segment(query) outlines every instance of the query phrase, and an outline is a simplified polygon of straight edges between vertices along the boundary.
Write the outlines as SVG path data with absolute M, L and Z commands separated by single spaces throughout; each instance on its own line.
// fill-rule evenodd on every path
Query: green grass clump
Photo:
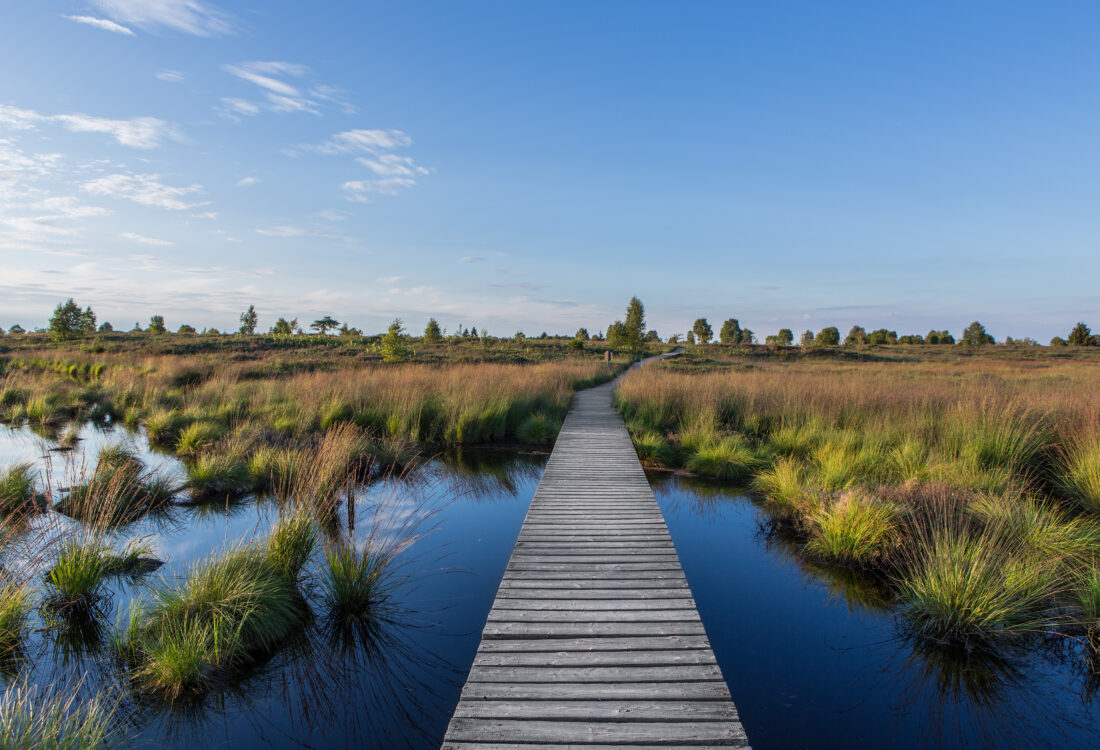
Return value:
M 548 444 L 553 442 L 561 428 L 561 423 L 541 411 L 530 415 L 520 423 L 516 429 L 516 436 L 523 442 L 533 444 Z M 474 442 L 475 438 L 464 442 Z
M 67 541 L 61 545 L 55 562 L 46 575 L 46 582 L 51 590 L 50 602 L 57 609 L 85 609 L 91 606 L 98 598 L 103 581 L 108 572 L 108 548 L 100 542 L 88 540 L 81 541 Z
M 226 433 L 226 428 L 219 422 L 192 422 L 181 430 L 176 440 L 175 449 L 177 454 L 185 456 L 196 456 L 209 446 L 223 437 Z
M 759 463 L 756 453 L 742 436 L 730 436 L 712 442 L 708 441 L 698 446 L 685 462 L 684 466 L 687 470 L 697 474 L 719 478 L 733 482 L 747 482 L 751 477 L 754 469 Z
M 1039 631 L 1050 622 L 1045 612 L 1054 598 L 1064 590 L 1065 582 L 1056 560 L 1035 555 L 1003 525 L 996 522 L 980 523 L 958 508 L 936 508 L 914 525 L 908 543 L 901 548 L 903 561 L 896 581 L 903 614 L 919 634 L 936 639 L 978 642 Z
M 31 465 L 26 463 L 20 463 L 9 467 L 7 471 L 0 475 L 0 513 L 7 517 L 17 517 L 39 510 L 34 487 L 35 473 Z
M 1100 439 L 1082 441 L 1068 451 L 1059 479 L 1062 490 L 1084 508 L 1092 513 L 1100 513 Z
M 164 582 L 152 588 L 151 601 L 132 610 L 130 623 L 118 642 L 138 684 L 169 697 L 206 691 L 214 682 L 229 671 L 244 668 L 276 650 L 303 623 L 309 611 L 293 579 L 286 574 L 286 565 L 299 562 L 292 554 L 273 560 L 272 549 L 286 552 L 286 544 L 271 544 L 266 548 L 255 545 L 242 546 L 193 564 L 180 582 Z M 296 536 L 301 542 L 300 528 L 283 536 Z
M 802 462 L 796 459 L 783 457 L 777 460 L 773 466 L 758 473 L 753 482 L 753 488 L 764 496 L 774 510 L 784 517 L 795 520 L 808 516 L 819 504 L 818 493 L 809 483 L 807 473 Z
M 651 466 L 672 466 L 675 459 L 675 453 L 669 442 L 659 433 L 655 431 L 632 432 L 632 441 L 639 458 L 644 465 Z
M 43 693 L 24 682 L 7 688 L 0 700 L 0 745 L 7 750 L 101 750 L 127 745 L 127 739 L 118 733 L 119 722 L 114 720 L 117 704 L 100 695 L 82 699 L 75 690 L 65 695 L 59 690 L 51 689 Z
M 879 560 L 900 544 L 897 508 L 890 504 L 876 500 L 860 492 L 846 492 L 840 499 L 819 508 L 812 516 L 813 530 L 806 546 L 807 552 L 830 561 L 853 565 L 867 565 Z
M 384 603 L 392 583 L 392 560 L 390 555 L 369 550 L 358 552 L 348 544 L 326 551 L 321 584 L 325 603 L 331 618 L 338 623 L 348 625 L 367 621 L 375 617 L 377 608 Z
M 173 445 L 181 431 L 186 427 L 187 420 L 181 413 L 171 410 L 152 412 L 145 419 L 145 428 L 150 441 L 162 445 Z
M 117 553 L 97 539 L 88 538 L 81 540 L 72 540 L 64 542 L 59 549 L 56 560 L 46 575 L 46 582 L 51 592 L 48 600 L 55 610 L 87 610 L 99 599 L 102 585 L 107 576 L 139 572 L 160 563 L 149 556 L 151 550 L 145 544 L 131 542 L 121 553 Z
M 90 479 L 85 483 L 72 487 L 67 497 L 58 504 L 57 509 L 76 519 L 99 527 L 116 527 L 131 523 L 146 515 L 167 505 L 178 492 L 180 487 L 174 480 L 160 473 L 144 473 L 144 466 L 131 449 L 121 445 L 111 445 L 101 449 L 97 466 Z
M 231 497 L 248 491 L 252 484 L 252 478 L 246 464 L 233 455 L 208 453 L 202 455 L 193 463 L 187 466 L 188 485 L 193 495 L 199 499 L 218 497 Z
M 11 654 L 17 647 L 21 639 L 31 608 L 31 591 L 25 586 L 19 586 L 8 583 L 0 587 L 0 656 Z
M 297 581 L 312 554 L 318 539 L 317 528 L 310 518 L 302 513 L 282 519 L 270 533 L 267 545 L 267 555 L 272 564 L 291 580 Z

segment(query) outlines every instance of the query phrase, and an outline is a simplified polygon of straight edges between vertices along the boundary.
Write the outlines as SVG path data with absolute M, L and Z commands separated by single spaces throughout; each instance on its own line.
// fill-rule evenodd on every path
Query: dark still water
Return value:
M 945 649 L 906 638 L 882 592 L 846 571 L 814 567 L 800 559 L 794 546 L 766 533 L 767 514 L 749 499 L 714 484 L 654 473 L 650 476 L 715 653 L 754 748 L 955 747 L 1100 747 L 1097 686 L 1078 643 L 1060 637 L 1035 642 L 1022 652 L 990 658 Z
M 371 518 L 423 515 L 419 538 L 404 557 L 402 572 L 407 578 L 394 595 L 399 610 L 375 627 L 337 634 L 326 626 L 317 588 L 304 592 L 317 616 L 298 637 L 238 682 L 191 702 L 168 703 L 132 692 L 110 642 L 132 601 L 140 600 L 149 581 L 179 576 L 195 561 L 241 541 L 263 536 L 280 515 L 273 501 L 252 497 L 236 503 L 177 508 L 112 533 L 113 543 L 144 539 L 166 565 L 145 579 L 115 581 L 97 624 L 79 631 L 61 632 L 36 611 L 27 643 L 17 658 L 0 664 L 0 677 L 7 687 L 25 681 L 89 693 L 106 689 L 122 696 L 119 716 L 136 746 L 181 748 L 260 747 L 438 748 L 473 658 L 488 611 L 546 458 L 495 451 L 466 451 L 437 458 L 413 481 L 378 482 L 355 493 L 350 534 L 362 543 L 371 532 Z M 754 748 L 949 747 L 1100 747 L 1095 680 L 1076 641 L 1054 638 L 1029 643 L 1025 651 L 992 657 L 954 652 L 906 638 L 883 591 L 845 571 L 811 566 L 793 544 L 765 531 L 767 514 L 736 490 L 656 472 L 650 476 L 716 654 Z M 27 429 L 0 428 L 0 470 L 18 461 L 33 461 L 59 487 L 88 472 L 100 445 L 123 441 L 138 451 L 147 465 L 183 477 L 178 460 L 152 452 L 140 433 L 83 428 L 79 450 L 69 454 L 48 453 L 54 442 Z M 52 512 L 36 522 L 79 533 L 77 522 Z M 335 532 L 348 535 L 349 516 L 343 511 Z

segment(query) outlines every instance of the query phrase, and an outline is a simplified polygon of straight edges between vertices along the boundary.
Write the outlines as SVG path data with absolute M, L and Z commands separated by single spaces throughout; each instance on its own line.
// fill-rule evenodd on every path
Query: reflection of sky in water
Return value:
M 888 597 L 855 572 L 810 565 L 791 541 L 762 530 L 767 517 L 753 503 L 718 485 L 654 474 L 652 479 L 709 635 L 755 748 L 814 747 L 1098 746 L 1093 693 L 1080 655 L 1069 640 L 1053 641 L 995 660 L 906 640 L 895 621 Z M 546 457 L 469 450 L 444 454 L 412 481 L 379 482 L 356 492 L 353 508 L 358 546 L 386 542 L 411 523 L 422 536 L 401 557 L 401 574 L 410 577 L 399 593 L 403 611 L 376 633 L 341 635 L 326 628 L 322 618 L 240 684 L 193 706 L 127 702 L 125 714 L 148 745 L 178 747 L 276 746 L 437 747 L 477 648 L 481 630 Z M 265 534 L 280 514 L 274 502 L 250 498 L 228 504 L 172 508 L 167 514 L 142 520 L 115 535 L 118 544 L 140 536 L 167 562 L 158 574 L 170 578 L 212 551 Z M 44 683 L 86 675 L 84 690 L 118 682 L 118 669 L 105 654 L 112 629 L 144 584 L 123 579 L 112 584 L 98 651 L 77 637 L 63 639 L 51 630 L 34 634 L 26 647 L 25 673 Z M 78 452 L 52 456 L 55 487 L 91 469 L 100 446 L 122 439 L 137 447 L 147 465 L 182 476 L 181 464 L 173 457 L 150 452 L 141 434 L 85 428 Z M 43 464 L 47 443 L 27 429 L 0 428 L 0 467 L 22 459 Z M 53 513 L 37 522 L 66 528 L 73 523 Z M 388 522 L 371 525 L 371 513 L 382 506 Z M 335 515 L 347 525 L 346 504 Z
M 242 683 L 193 706 L 166 707 L 154 701 L 125 702 L 126 716 L 147 744 L 190 747 L 199 742 L 208 747 L 267 745 L 277 746 L 438 747 L 479 642 L 480 633 L 545 458 L 468 450 L 464 456 L 446 455 L 413 477 L 379 482 L 355 492 L 354 509 L 356 546 L 383 545 L 413 529 L 420 537 L 399 556 L 399 611 L 377 633 L 335 633 L 324 620 L 315 584 L 305 592 L 319 615 L 298 643 L 291 643 Z M 111 534 L 117 546 L 139 537 L 167 564 L 145 581 L 112 580 L 98 635 L 85 630 L 60 639 L 52 628 L 33 634 L 26 645 L 23 674 L 43 684 L 64 680 L 68 686 L 83 675 L 85 692 L 118 682 L 119 672 L 109 654 L 111 633 L 148 582 L 176 577 L 193 562 L 227 546 L 265 535 L 280 514 L 271 500 L 250 499 L 195 507 L 175 507 Z M 46 453 L 51 444 L 27 429 L 0 428 L 0 468 L 24 460 L 43 470 L 49 462 L 53 487 L 65 486 L 94 470 L 95 456 L 103 445 L 123 441 L 137 449 L 146 465 L 183 477 L 182 466 L 174 457 L 151 453 L 142 435 L 118 429 L 83 428 L 78 449 L 68 454 Z M 66 517 L 52 513 L 35 521 L 56 529 L 78 527 Z M 346 502 L 340 503 L 334 518 L 346 529 Z
M 1089 692 L 1082 655 L 1061 637 L 993 659 L 905 639 L 886 598 L 852 572 L 808 565 L 791 544 L 765 531 L 766 514 L 748 499 L 714 485 L 655 473 L 651 477 L 708 634 L 754 748 L 819 747 L 1100 747 L 1095 697 Z

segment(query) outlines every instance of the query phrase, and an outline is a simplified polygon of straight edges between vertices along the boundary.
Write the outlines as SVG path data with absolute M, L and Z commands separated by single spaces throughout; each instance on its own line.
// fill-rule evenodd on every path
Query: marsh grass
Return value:
M 1068 449 L 1064 450 L 1062 461 L 1064 469 L 1058 478 L 1062 491 L 1087 511 L 1100 514 L 1100 435 L 1082 435 Z
M 0 743 L 7 750 L 102 750 L 128 745 L 129 737 L 120 729 L 123 725 L 117 718 L 118 701 L 109 699 L 103 692 L 89 697 L 81 694 L 80 686 L 64 692 L 59 686 L 43 690 L 24 681 L 8 686 L 0 700 Z
M 900 542 L 898 523 L 900 510 L 890 503 L 879 500 L 859 491 L 850 491 L 816 509 L 811 516 L 812 528 L 806 547 L 807 552 L 824 559 L 843 564 L 866 566 L 880 561 L 896 549 Z
M 35 491 L 35 484 L 36 472 L 29 463 L 19 463 L 8 467 L 6 471 L 0 475 L 0 514 L 8 518 L 24 516 L 41 510 L 44 504 Z
M 980 644 L 1042 631 L 1052 624 L 1051 605 L 1069 590 L 1068 581 L 1059 557 L 1038 554 L 999 518 L 980 522 L 956 504 L 932 508 L 914 521 L 908 535 L 910 541 L 901 548 L 901 563 L 896 581 L 903 615 L 919 635 L 939 640 L 951 640 Z
M 149 601 L 132 609 L 129 623 L 118 640 L 119 649 L 132 668 L 132 676 L 139 685 L 170 698 L 206 691 L 233 671 L 242 669 L 276 650 L 308 617 L 308 608 L 296 585 L 296 578 L 288 576 L 286 565 L 295 561 L 291 555 L 272 560 L 271 549 L 254 544 L 235 547 L 192 564 L 180 581 L 163 581 L 151 587 Z
M 349 626 L 377 617 L 379 608 L 384 606 L 394 583 L 392 572 L 392 557 L 384 551 L 366 549 L 359 551 L 349 544 L 342 544 L 326 551 L 321 583 L 324 604 L 333 622 L 343 626 Z
M 187 485 L 194 500 L 199 501 L 236 497 L 249 491 L 253 484 L 253 478 L 244 460 L 234 454 L 204 453 L 186 467 L 188 478 Z
M 10 583 L 0 586 L 0 657 L 8 656 L 18 649 L 32 608 L 32 592 L 28 586 Z
M 113 576 L 146 572 L 160 564 L 151 554 L 151 549 L 142 542 L 131 541 L 121 552 L 117 552 L 97 537 L 89 535 L 83 538 L 69 539 L 62 542 L 57 552 L 56 558 L 46 574 L 45 581 L 48 588 L 47 604 L 55 611 L 87 612 L 91 610 L 101 598 L 102 585 L 108 576 Z
M 180 490 L 178 483 L 166 475 L 156 472 L 148 472 L 132 450 L 119 444 L 106 446 L 100 451 L 97 466 L 87 481 L 73 486 L 66 497 L 55 506 L 58 510 L 73 518 L 96 527 L 119 527 L 133 522 L 168 505 Z

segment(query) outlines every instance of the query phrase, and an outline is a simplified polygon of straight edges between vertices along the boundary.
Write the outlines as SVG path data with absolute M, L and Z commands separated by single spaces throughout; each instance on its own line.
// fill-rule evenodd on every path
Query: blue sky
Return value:
M 758 333 L 859 324 L 908 332 L 961 328 L 979 318 L 996 337 L 1064 335 L 1079 318 L 1100 328 L 1100 136 L 1100 5 L 1094 3 L 652 2 L 208 2 L 204 0 L 47 0 L 5 4 L 0 19 L 0 325 L 43 326 L 56 302 L 71 296 L 120 328 L 161 313 L 170 325 L 234 327 L 240 310 L 255 303 L 265 330 L 280 315 L 309 321 L 326 313 L 373 332 L 398 315 L 416 331 L 433 315 L 447 328 L 476 325 L 498 335 L 605 328 L 637 294 L 661 335 L 685 331 L 699 315 L 717 323 L 731 315 Z

